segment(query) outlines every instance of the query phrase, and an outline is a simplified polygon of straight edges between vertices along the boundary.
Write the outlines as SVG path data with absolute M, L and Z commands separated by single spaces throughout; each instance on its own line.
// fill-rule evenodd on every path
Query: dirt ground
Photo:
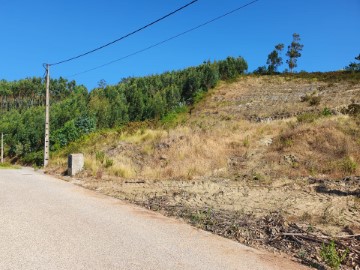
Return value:
M 347 266 L 341 269 L 359 269 L 360 217 L 360 177 L 354 177 L 336 182 L 310 178 L 297 181 L 281 180 L 268 184 L 258 180 L 211 178 L 202 178 L 190 180 L 151 180 L 108 178 L 100 180 L 93 178 L 76 179 L 65 177 L 64 179 L 73 183 L 99 192 L 114 197 L 132 202 L 167 215 L 179 217 L 196 226 L 238 241 L 251 246 L 269 249 L 275 252 L 284 252 L 293 256 L 303 263 L 321 269 L 327 269 L 319 254 L 323 244 L 335 238 L 338 246 L 344 250 L 353 249 L 347 259 Z M 315 237 L 318 242 L 307 239 L 292 239 L 293 236 L 286 236 L 287 233 L 296 235 L 301 234 L 306 237 Z M 300 246 L 296 241 L 304 241 Z M 274 231 L 269 230 L 270 226 Z
M 206 208 L 229 211 L 238 211 L 248 214 L 250 213 L 259 218 L 271 212 L 278 212 L 284 215 L 291 221 L 313 223 L 330 235 L 342 235 L 341 228 L 346 226 L 353 227 L 355 232 L 360 233 L 360 178 L 354 178 L 353 182 L 348 184 L 344 181 L 339 181 L 339 186 L 334 189 L 327 189 L 321 180 L 309 179 L 300 180 L 296 182 L 288 180 L 280 180 L 266 185 L 257 180 L 234 180 L 217 178 L 185 180 L 121 180 L 117 178 L 100 180 L 94 179 L 72 180 L 77 184 L 118 198 L 140 203 L 144 203 L 151 199 L 159 197 L 165 198 L 168 205 L 179 205 L 198 208 Z
M 360 83 L 350 81 L 323 81 L 315 79 L 290 79 L 286 77 L 246 77 L 232 84 L 223 83 L 192 109 L 183 124 L 172 129 L 148 130 L 132 135 L 119 133 L 99 135 L 96 142 L 91 141 L 78 149 L 89 157 L 87 169 L 76 178 L 62 176 L 66 159 L 62 157 L 49 168 L 49 173 L 57 174 L 65 180 L 110 196 L 128 201 L 167 215 L 179 217 L 197 227 L 251 246 L 289 254 L 296 260 L 318 269 L 329 269 L 330 264 L 336 270 L 336 262 L 342 262 L 341 269 L 360 269 L 360 176 L 358 176 L 360 155 L 359 123 L 342 113 L 348 105 L 360 103 Z M 300 122 L 295 116 L 311 112 L 318 116 L 314 121 Z M 320 104 L 313 106 L 301 100 L 304 96 L 321 98 Z M 98 153 L 103 153 L 103 159 L 111 159 L 111 166 L 105 168 L 103 161 L 96 160 Z M 337 249 L 327 253 L 332 262 L 327 262 L 323 251 L 334 243 Z M 324 108 L 332 116 L 321 117 Z

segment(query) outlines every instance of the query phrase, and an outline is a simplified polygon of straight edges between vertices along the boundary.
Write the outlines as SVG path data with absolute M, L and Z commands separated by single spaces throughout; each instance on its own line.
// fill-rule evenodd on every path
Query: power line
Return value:
M 187 4 L 177 9 L 158 19 L 148 24 L 117 39 L 101 46 L 81 54 L 61 61 L 55 63 L 49 64 L 49 66 L 53 66 L 57 65 L 74 60 L 87 55 L 95 52 L 111 45 L 124 39 L 153 25 L 163 20 L 168 17 L 169 17 L 182 10 L 200 0 L 193 0 Z
M 242 6 L 232 10 L 224 14 L 217 17 L 185 31 L 169 38 L 149 46 L 145 48 L 132 53 L 112 61 L 106 63 L 96 67 L 68 76 L 69 77 L 74 77 L 95 70 L 99 69 L 106 66 L 125 59 L 151 49 L 155 47 L 159 46 L 163 44 L 179 37 L 196 30 L 207 25 L 223 18 L 242 9 L 255 3 L 256 2 L 261 1 L 259 0 L 255 0 L 253 1 L 248 3 Z

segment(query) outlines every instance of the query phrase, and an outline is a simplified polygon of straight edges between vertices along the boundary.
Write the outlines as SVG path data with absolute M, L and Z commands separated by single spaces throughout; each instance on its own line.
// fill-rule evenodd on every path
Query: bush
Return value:
M 12 164 L 8 162 L 3 162 L 5 163 L 0 163 L 0 170 L 1 168 L 12 169 L 19 169 L 20 167 L 21 166 L 12 165 Z
M 22 161 L 25 165 L 29 165 L 33 166 L 34 165 L 39 166 L 37 167 L 43 166 L 44 158 L 44 152 L 42 151 L 37 151 L 39 152 L 34 152 L 26 154 L 22 159 Z
M 341 170 L 345 173 L 351 174 L 355 173 L 356 169 L 357 169 L 358 165 L 352 158 L 348 157 L 347 157 L 340 161 L 340 166 Z
M 349 105 L 346 111 L 348 114 L 353 115 L 360 115 L 360 104 L 353 103 Z
M 341 253 L 337 251 L 334 241 L 332 241 L 327 245 L 325 245 L 323 244 L 320 254 L 321 258 L 324 260 L 327 265 L 334 269 L 339 269 L 340 266 L 344 260 L 345 260 L 348 253 L 347 249 L 342 255 Z
M 185 114 L 188 110 L 188 107 L 182 104 L 180 104 L 180 105 L 170 112 L 164 116 L 161 120 L 161 124 L 165 126 L 173 126 L 177 124 L 175 123 L 178 123 L 180 116 L 181 115 Z
M 319 114 L 315 113 L 305 113 L 297 116 L 297 121 L 300 123 L 311 123 L 313 122 L 320 117 Z
M 248 68 L 247 62 L 241 57 L 235 58 L 231 57 L 227 57 L 227 59 L 219 62 L 219 74 L 221 79 L 224 80 L 233 80 L 239 75 L 244 73 Z
M 102 151 L 98 151 L 100 152 L 96 152 L 95 156 L 97 161 L 102 164 L 104 162 L 105 158 L 105 153 Z
M 194 95 L 193 100 L 195 104 L 199 102 L 205 97 L 206 93 L 207 92 L 201 91 L 197 91 Z
M 301 97 L 301 102 L 308 102 L 310 106 L 315 106 L 319 105 L 321 100 L 321 96 L 316 96 L 315 93 L 310 94 L 312 95 L 305 94 L 307 95 Z
M 312 106 L 316 106 L 320 104 L 321 100 L 321 96 L 313 96 L 311 97 L 310 97 L 309 101 L 309 105 Z
M 105 162 L 105 166 L 104 164 L 105 168 L 107 168 L 112 167 L 114 163 L 112 159 L 106 159 Z
M 255 70 L 252 72 L 255 74 L 262 75 L 266 75 L 268 74 L 268 70 L 267 70 L 266 66 L 260 66 Z
M 321 111 L 322 116 L 331 116 L 332 114 L 331 110 L 329 108 L 325 107 L 322 112 Z

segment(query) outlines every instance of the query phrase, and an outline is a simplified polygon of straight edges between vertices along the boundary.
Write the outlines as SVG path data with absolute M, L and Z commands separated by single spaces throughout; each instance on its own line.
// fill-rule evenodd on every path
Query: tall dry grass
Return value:
M 310 123 L 302 123 L 294 126 L 290 126 L 278 135 L 267 155 L 268 159 L 284 165 L 277 169 L 281 174 L 281 170 L 285 170 L 290 168 L 291 174 L 295 176 L 322 175 L 335 178 L 358 174 L 360 173 L 359 163 L 360 165 L 360 128 L 352 117 L 345 116 L 338 117 L 322 118 Z M 284 160 L 289 156 L 291 160 Z

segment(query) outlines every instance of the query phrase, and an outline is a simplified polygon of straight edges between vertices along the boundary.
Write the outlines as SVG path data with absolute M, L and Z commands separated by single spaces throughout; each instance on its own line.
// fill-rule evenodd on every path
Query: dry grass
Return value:
M 204 99 L 178 121 L 164 127 L 135 123 L 123 130 L 99 131 L 71 145 L 53 157 L 50 166 L 53 170 L 64 170 L 66 166 L 66 154 L 73 152 L 85 153 L 85 171 L 77 183 L 115 197 L 146 205 L 159 201 L 170 207 L 177 206 L 195 209 L 213 209 L 219 212 L 236 211 L 262 218 L 272 212 L 281 212 L 288 220 L 301 224 L 309 229 L 316 227 L 331 235 L 342 235 L 346 226 L 356 233 L 360 232 L 360 204 L 357 177 L 350 181 L 347 176 L 360 175 L 360 117 L 341 115 L 341 109 L 352 103 L 360 101 L 360 89 L 358 80 L 351 81 L 312 77 L 306 78 L 295 78 L 291 76 L 259 77 L 250 76 L 230 84 L 222 83 Z M 301 96 L 321 96 L 320 105 L 301 101 Z M 323 181 L 324 185 L 311 180 Z
M 154 143 L 159 140 L 166 135 L 166 132 L 162 130 L 142 129 L 141 129 L 136 132 L 132 134 L 125 132 L 121 134 L 119 139 L 122 141 L 134 144 L 150 143 Z
M 155 150 L 154 156 L 155 160 L 147 165 L 141 173 L 142 176 L 146 178 L 182 178 L 191 179 L 197 176 L 211 174 L 218 170 L 226 169 L 227 155 L 225 141 L 205 133 L 200 130 L 188 128 L 180 127 L 168 132 L 167 136 L 158 142 L 158 144 L 154 146 Z
M 311 175 L 315 176 L 322 175 L 327 175 L 328 177 L 337 178 L 360 173 L 358 164 L 360 164 L 360 146 L 356 139 L 360 137 L 360 129 L 352 118 L 345 116 L 336 117 L 321 119 L 311 123 L 296 124 L 295 127 L 291 125 L 276 137 L 272 146 L 267 153 L 267 159 L 289 165 L 278 168 L 281 174 L 282 169 L 287 167 L 291 168 L 292 175 L 297 176 L 304 176 Z
M 10 164 L 12 163 L 5 162 L 4 163 L 0 163 L 0 169 L 19 169 L 22 167 L 15 165 Z
M 351 118 L 339 116 L 321 117 L 321 112 L 325 106 L 330 113 L 348 104 L 359 97 L 359 85 L 356 81 L 348 83 L 344 80 L 328 82 L 315 77 L 303 78 L 280 76 L 254 77 L 250 76 L 229 84 L 221 83 L 191 110 L 187 117 L 181 116 L 184 121 L 171 128 L 151 128 L 150 124 L 135 123 L 122 130 L 100 131 L 72 144 L 61 152 L 56 154 L 50 165 L 55 169 L 63 171 L 68 153 L 81 152 L 85 154 L 85 165 L 88 175 L 95 177 L 112 176 L 128 178 L 134 177 L 152 179 L 192 179 L 197 177 L 214 175 L 232 177 L 244 176 L 254 179 L 261 179 L 266 182 L 279 177 L 295 178 L 301 176 L 325 174 L 332 177 L 340 177 L 345 175 L 359 173 L 360 153 L 359 124 Z M 322 97 L 320 105 L 311 106 L 306 102 L 301 102 L 301 97 L 315 94 Z M 101 162 L 96 157 L 97 153 L 104 153 Z M 296 120 L 290 116 L 298 116 Z

